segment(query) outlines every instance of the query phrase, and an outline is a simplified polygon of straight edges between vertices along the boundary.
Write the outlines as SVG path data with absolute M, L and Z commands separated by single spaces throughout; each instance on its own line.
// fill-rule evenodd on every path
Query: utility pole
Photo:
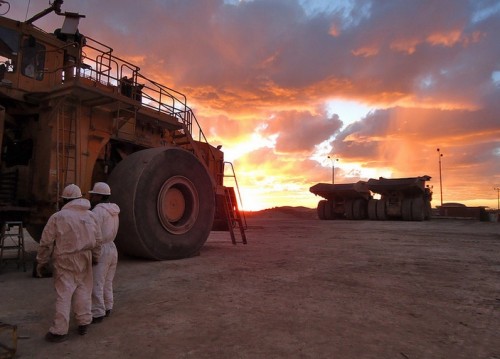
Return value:
M 440 193 L 441 207 L 443 204 L 443 196 L 442 179 L 442 170 L 441 159 L 443 156 L 443 154 L 441 153 L 439 148 L 437 148 L 439 163 L 439 171 L 440 189 Z
M 340 160 L 338 158 L 334 159 L 329 156 L 327 157 L 332 160 L 332 184 L 335 184 L 335 161 L 336 161 Z

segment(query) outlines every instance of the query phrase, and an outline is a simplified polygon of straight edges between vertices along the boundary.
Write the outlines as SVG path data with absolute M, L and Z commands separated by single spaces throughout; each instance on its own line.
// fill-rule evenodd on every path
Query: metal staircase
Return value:
M 241 241 L 243 244 L 247 244 L 246 236 L 245 232 L 246 226 L 243 222 L 243 217 L 240 210 L 239 210 L 234 189 L 234 187 L 224 187 L 224 195 L 225 209 L 228 227 L 233 245 L 237 243 L 236 238 L 235 231 L 235 227 L 239 232 L 241 237 Z
M 236 244 L 235 228 L 238 230 L 241 236 L 241 240 L 243 244 L 247 244 L 245 230 L 248 228 L 244 211 L 240 211 L 238 203 L 242 204 L 242 201 L 240 191 L 233 165 L 231 162 L 224 162 L 224 167 L 223 172 L 225 177 L 233 179 L 235 187 L 224 187 L 224 203 L 225 215 L 227 222 L 229 232 L 230 232 L 232 243 Z M 229 174 L 226 174 L 226 168 L 228 168 Z M 236 193 L 238 194 L 238 198 L 236 197 Z
M 76 153 L 77 149 L 76 118 L 76 110 L 72 106 L 62 105 L 59 111 L 57 122 L 58 129 L 57 132 L 57 168 L 59 183 L 64 186 L 68 184 L 77 182 L 76 174 L 77 162 Z

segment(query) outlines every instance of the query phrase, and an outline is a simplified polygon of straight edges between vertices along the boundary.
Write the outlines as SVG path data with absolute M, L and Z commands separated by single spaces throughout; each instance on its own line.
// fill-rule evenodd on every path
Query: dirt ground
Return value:
M 51 279 L 35 279 L 25 272 L 10 264 L 0 275 L 0 321 L 18 325 L 18 358 L 349 358 L 471 358 L 500 359 L 500 223 L 441 219 L 424 222 L 322 221 L 290 214 L 269 214 L 248 219 L 248 244 L 232 245 L 228 232 L 213 232 L 198 257 L 176 261 L 154 262 L 121 257 L 115 281 L 115 307 L 112 315 L 99 324 L 92 324 L 86 337 L 76 334 L 76 324 L 72 322 L 68 341 L 57 344 L 45 342 L 43 338 L 52 320 L 54 295 Z

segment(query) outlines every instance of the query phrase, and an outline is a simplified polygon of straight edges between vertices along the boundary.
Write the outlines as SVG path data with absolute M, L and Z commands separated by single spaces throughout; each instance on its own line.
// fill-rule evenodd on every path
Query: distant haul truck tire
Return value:
M 387 220 L 386 203 L 387 202 L 383 199 L 381 199 L 377 201 L 376 207 L 376 211 L 377 219 L 380 220 Z
M 376 209 L 378 200 L 374 199 L 370 199 L 368 202 L 368 210 L 367 208 L 368 214 L 368 218 L 371 220 L 376 220 L 377 218 L 377 214 Z
M 423 221 L 425 217 L 425 213 L 424 202 L 422 198 L 418 197 L 412 199 L 411 212 L 411 219 L 414 221 Z
M 189 257 L 197 253 L 206 241 L 213 224 L 215 208 L 215 197 L 212 179 L 203 164 L 191 153 L 179 148 L 154 148 L 140 151 L 132 154 L 120 162 L 110 175 L 108 182 L 112 190 L 111 201 L 119 205 L 121 211 L 119 228 L 116 240 L 117 247 L 127 255 L 156 260 L 178 259 Z
M 324 220 L 326 219 L 325 212 L 325 207 L 327 203 L 327 201 L 325 200 L 320 200 L 318 203 L 317 209 L 317 213 L 318 217 L 320 220 Z
M 412 200 L 408 198 L 406 198 L 402 200 L 401 209 L 401 215 L 403 220 L 406 221 L 411 221 L 412 219 L 411 211 L 412 209 Z
M 362 220 L 367 218 L 367 203 L 365 200 L 361 199 L 357 199 L 353 201 L 353 206 L 352 210 L 353 216 L 352 216 L 354 220 Z
M 354 201 L 352 200 L 345 200 L 345 215 L 346 219 L 350 220 L 354 219 L 353 209 L 354 205 Z
M 318 202 L 317 210 L 318 218 L 321 220 L 333 220 L 337 218 L 337 216 L 335 212 L 335 203 L 334 201 L 326 200 L 322 200 Z
M 336 219 L 335 206 L 335 202 L 332 200 L 328 200 L 326 205 L 325 206 L 325 218 L 329 220 L 334 220 Z
M 411 198 L 403 199 L 402 204 L 402 219 L 406 221 L 423 221 L 425 218 L 425 213 L 424 200 L 420 196 L 415 198 Z

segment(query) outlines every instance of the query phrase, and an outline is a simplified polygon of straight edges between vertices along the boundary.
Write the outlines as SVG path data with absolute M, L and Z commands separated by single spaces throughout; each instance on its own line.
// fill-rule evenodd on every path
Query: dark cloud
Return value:
M 268 125 L 260 132 L 267 136 L 277 135 L 276 144 L 275 148 L 277 152 L 287 153 L 304 152 L 312 154 L 315 145 L 327 140 L 343 125 L 337 115 L 329 119 L 323 111 L 317 114 L 313 114 L 308 111 L 290 111 L 277 113 L 268 121 Z

